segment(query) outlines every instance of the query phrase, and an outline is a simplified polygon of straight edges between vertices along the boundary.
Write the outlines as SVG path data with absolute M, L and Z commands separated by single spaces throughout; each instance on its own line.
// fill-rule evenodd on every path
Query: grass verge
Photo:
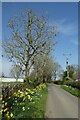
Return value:
M 26 119 L 29 118 L 27 119 L 34 118 L 44 118 L 45 109 L 46 103 L 46 101 L 48 90 L 47 86 L 44 84 L 40 86 L 37 86 L 35 89 L 31 90 L 27 88 L 26 87 L 26 91 L 22 92 L 23 91 L 18 90 L 18 92 L 13 94 L 9 99 L 9 101 L 8 102 L 4 101 L 6 100 L 2 101 L 3 110 L 2 114 L 3 112 L 3 119 L 5 119 L 7 117 L 9 119 L 15 118 L 16 120 L 19 119 L 23 120 L 25 117 Z M 11 102 L 11 106 L 10 104 Z
M 37 95 L 36 93 L 32 98 L 33 100 L 32 101 L 27 103 L 27 101 L 25 102 L 21 102 L 19 105 L 19 107 L 15 106 L 15 109 L 13 114 L 15 115 L 14 118 L 44 118 L 45 107 L 47 92 L 47 88 L 44 88 L 44 89 L 38 92 L 37 91 Z M 26 110 L 21 110 L 24 109 Z
M 62 88 L 67 91 L 73 95 L 76 95 L 74 96 L 80 97 L 80 90 L 77 89 L 70 86 L 65 85 L 61 85 L 61 89 Z

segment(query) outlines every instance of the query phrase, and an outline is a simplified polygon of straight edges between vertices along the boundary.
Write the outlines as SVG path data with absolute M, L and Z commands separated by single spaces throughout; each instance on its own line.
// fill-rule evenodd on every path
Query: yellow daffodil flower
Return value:
M 25 111 L 25 107 L 22 107 L 22 110 Z
M 12 114 L 11 112 L 10 117 L 13 117 L 13 113 Z

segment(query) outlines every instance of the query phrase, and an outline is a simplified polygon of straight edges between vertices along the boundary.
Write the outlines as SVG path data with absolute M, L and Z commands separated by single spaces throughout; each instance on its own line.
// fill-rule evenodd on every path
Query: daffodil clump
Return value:
M 33 116 L 36 117 L 36 113 L 35 112 L 38 106 L 37 107 L 37 103 L 38 105 L 42 97 L 44 92 L 42 93 L 43 90 L 46 89 L 46 84 L 40 84 L 38 87 L 37 85 L 35 89 L 32 89 L 26 88 L 25 91 L 21 91 L 20 89 L 16 92 L 13 93 L 12 96 L 8 96 L 5 101 L 3 98 L 2 101 L 2 111 L 1 109 L 0 113 L 2 113 L 2 115 L 3 119 L 7 119 L 9 120 L 13 118 L 29 118 Z

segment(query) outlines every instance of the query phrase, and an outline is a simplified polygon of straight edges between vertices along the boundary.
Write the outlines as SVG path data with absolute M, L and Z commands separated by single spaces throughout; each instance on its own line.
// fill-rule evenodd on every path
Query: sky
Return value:
M 51 53 L 52 58 L 54 55 L 55 57 L 57 62 L 61 65 L 62 69 L 64 69 L 65 71 L 66 65 L 66 57 L 62 55 L 68 53 L 69 53 L 73 54 L 69 57 L 69 64 L 78 64 L 78 3 L 76 2 L 51 2 L 33 2 L 35 3 L 29 2 L 25 2 L 27 3 L 21 2 L 14 2 L 10 3 L 8 2 L 4 2 L 6 3 L 2 3 L 2 41 L 4 41 L 4 38 L 5 36 L 8 37 L 10 36 L 10 30 L 7 26 L 9 19 L 25 10 L 27 8 L 32 9 L 35 13 L 41 15 L 45 13 L 48 19 L 48 24 L 53 25 L 55 24 L 57 27 L 57 29 L 58 33 L 56 38 L 55 38 L 58 42 L 58 43 L 54 48 L 54 49 Z M 2 65 L 2 71 L 6 74 L 4 75 L 9 75 L 11 65 L 6 58 L 3 58 Z M 0 72 L 1 70 L 1 60 L 0 62 Z M 1 8 L 1 4 L 0 6 Z
M 0 1 L 0 74 L 2 71 L 2 60 L 1 56 L 2 52 L 2 46 L 1 48 L 2 43 L 1 45 L 2 41 L 2 8 L 1 10 L 2 6 L 2 3 Z
M 0 0 L 3 2 L 78 2 L 80 0 Z

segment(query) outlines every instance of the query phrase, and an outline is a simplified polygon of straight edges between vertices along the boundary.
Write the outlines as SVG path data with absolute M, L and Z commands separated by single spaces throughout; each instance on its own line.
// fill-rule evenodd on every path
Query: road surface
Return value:
M 48 85 L 48 96 L 46 106 L 45 118 L 78 118 L 78 98 L 72 95 L 58 86 L 53 84 L 51 85 L 52 84 Z

